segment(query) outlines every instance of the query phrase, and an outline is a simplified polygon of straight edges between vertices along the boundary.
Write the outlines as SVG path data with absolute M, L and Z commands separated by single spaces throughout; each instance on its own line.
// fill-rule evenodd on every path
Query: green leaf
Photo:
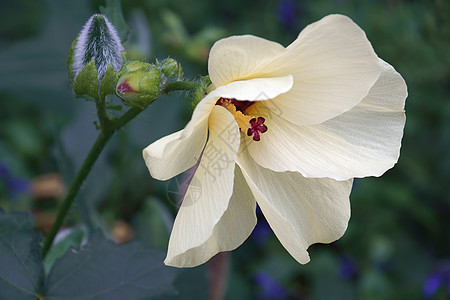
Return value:
M 145 246 L 154 248 L 165 249 L 169 240 L 170 231 L 173 223 L 173 217 L 170 212 L 159 199 L 153 197 L 146 200 L 143 206 L 133 220 L 133 224 L 135 225 L 137 238 L 142 241 Z
M 108 19 L 115 27 L 120 38 L 123 44 L 126 42 L 128 36 L 129 30 L 128 26 L 123 15 L 120 0 L 106 0 L 106 7 L 101 6 L 100 9 L 101 13 L 105 15 Z
M 91 98 L 97 100 L 99 99 L 98 92 L 98 83 L 97 74 L 98 74 L 96 69 L 94 59 L 86 65 L 78 75 L 75 82 L 74 86 L 74 90 L 77 96 L 86 98 L 88 100 L 92 100 L 88 98 Z
M 182 300 L 189 299 L 204 300 L 209 299 L 209 281 L 208 274 L 209 274 L 207 265 L 204 265 L 189 269 L 181 269 L 174 283 L 174 291 L 170 294 L 163 295 L 157 297 L 145 298 L 145 300 Z M 235 299 L 248 299 L 241 296 Z
M 31 214 L 23 213 L 8 213 L 0 211 L 0 299 L 36 299 L 38 293 L 43 290 L 44 282 L 44 269 L 42 261 L 41 250 L 39 244 L 41 234 L 33 230 L 35 221 Z
M 65 254 L 69 248 L 74 247 L 79 247 L 82 241 L 83 237 L 86 233 L 86 229 L 83 227 L 75 227 L 77 228 L 67 229 L 70 230 L 65 237 L 53 244 L 45 258 L 44 263 L 46 273 L 48 274 L 52 266 L 57 259 Z
M 117 73 L 115 73 L 113 67 L 110 65 L 108 65 L 107 69 L 103 78 L 100 85 L 100 91 L 99 91 L 101 99 L 105 99 L 105 96 L 109 94 L 114 94 L 116 89 L 116 86 L 118 78 Z
M 65 255 L 56 261 L 47 279 L 47 290 L 46 300 L 65 299 L 94 299 L 99 300 L 106 299 L 140 299 L 157 296 L 170 290 L 175 277 L 176 270 L 163 265 L 164 252 L 146 249 L 136 242 L 123 245 L 117 245 L 105 239 L 100 232 L 95 232 L 86 247 L 79 250 L 74 249 L 67 251 Z

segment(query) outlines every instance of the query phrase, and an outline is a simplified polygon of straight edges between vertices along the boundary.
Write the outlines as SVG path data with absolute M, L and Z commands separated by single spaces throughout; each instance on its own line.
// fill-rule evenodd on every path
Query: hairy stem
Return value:
M 86 178 L 97 159 L 107 143 L 116 131 L 125 125 L 143 111 L 143 108 L 134 107 L 130 109 L 118 119 L 109 119 L 106 114 L 105 99 L 101 99 L 97 104 L 98 117 L 101 125 L 100 128 L 100 133 L 77 174 L 70 187 L 67 194 L 59 208 L 58 211 L 55 222 L 46 238 L 42 251 L 43 258 L 46 256 L 53 243 L 55 237 L 63 223 L 65 218 L 77 195 L 82 184 Z M 167 83 L 162 90 L 162 92 L 167 93 L 171 91 L 182 90 L 192 90 L 197 88 L 201 84 L 197 82 L 192 82 L 176 81 Z
M 53 241 L 63 222 L 78 193 L 81 186 L 106 144 L 116 131 L 122 127 L 144 110 L 134 107 L 133 107 L 118 119 L 111 121 L 109 129 L 102 127 L 100 133 L 82 165 L 71 185 L 66 196 L 63 201 L 58 210 L 55 222 L 52 227 L 45 241 L 42 252 L 43 257 L 45 257 L 52 245 Z
M 165 93 L 167 93 L 171 91 L 180 90 L 193 90 L 197 88 L 200 84 L 199 82 L 178 81 L 173 81 L 175 82 L 169 82 L 165 84 L 162 91 Z
M 70 208 L 82 184 L 89 173 L 93 165 L 109 139 L 112 135 L 112 133 L 105 135 L 104 132 L 100 132 L 99 136 L 92 147 L 81 168 L 72 183 L 64 200 L 60 206 L 58 210 L 57 216 L 55 222 L 52 227 L 45 241 L 42 252 L 43 257 L 45 257 L 49 250 L 57 233 L 62 225 L 66 215 Z

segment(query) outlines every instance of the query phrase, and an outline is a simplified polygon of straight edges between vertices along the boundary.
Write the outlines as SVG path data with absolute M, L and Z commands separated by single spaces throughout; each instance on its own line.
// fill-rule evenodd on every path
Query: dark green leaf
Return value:
M 146 200 L 142 208 L 138 213 L 133 221 L 135 225 L 137 238 L 142 241 L 145 246 L 154 248 L 165 249 L 169 240 L 170 230 L 173 223 L 173 217 L 168 209 L 164 206 L 160 200 L 152 197 L 152 198 Z
M 102 300 L 127 299 L 127 300 L 147 298 L 159 295 L 170 290 L 175 276 L 175 269 L 163 266 L 163 252 L 145 249 L 139 243 L 133 243 L 122 245 L 117 245 L 105 239 L 100 232 L 95 232 L 86 247 L 79 250 L 69 250 L 63 257 L 56 261 L 49 275 L 47 282 L 47 300 L 64 299 L 93 299 Z
M 56 259 L 57 259 L 65 254 L 69 248 L 74 247 L 79 247 L 82 241 L 83 237 L 86 233 L 87 230 L 83 227 L 80 226 L 75 228 L 67 229 L 65 230 L 71 230 L 63 238 L 55 242 L 46 256 L 44 262 L 45 270 L 47 274 L 49 272 Z
M 128 32 L 129 34 L 129 29 L 127 24 L 124 18 L 121 6 L 120 0 L 106 0 L 106 7 L 100 7 L 101 13 L 105 15 L 108 19 L 115 27 L 123 44 L 127 40 Z
M 168 295 L 164 295 L 159 297 L 145 298 L 145 300 L 181 300 L 190 299 L 201 300 L 205 300 L 209 298 L 209 285 L 208 270 L 207 265 L 203 265 L 195 268 L 178 270 L 180 271 L 174 283 L 174 289 L 175 291 Z M 247 299 L 244 297 L 239 297 L 239 299 Z
M 0 211 L 0 299 L 12 299 L 16 300 L 29 299 L 35 299 L 38 292 L 43 290 L 44 280 L 44 270 L 39 243 L 41 234 L 33 230 L 35 221 L 31 214 L 23 213 L 6 213 Z

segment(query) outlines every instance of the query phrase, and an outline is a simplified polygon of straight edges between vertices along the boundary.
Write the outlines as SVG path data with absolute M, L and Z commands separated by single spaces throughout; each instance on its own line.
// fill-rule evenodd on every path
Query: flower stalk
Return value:
M 47 236 L 42 250 L 42 254 L 44 258 L 48 253 L 58 232 L 60 229 L 68 212 L 72 205 L 78 193 L 81 186 L 88 175 L 99 156 L 108 142 L 115 132 L 124 126 L 142 112 L 145 108 L 138 107 L 136 106 L 131 108 L 119 118 L 111 119 L 107 116 L 105 104 L 105 99 L 104 98 L 96 102 L 97 106 L 97 112 L 100 123 L 100 132 L 97 138 L 87 156 L 76 176 L 70 186 L 67 194 L 58 210 L 55 222 Z M 200 84 L 196 82 L 190 82 L 176 81 L 165 85 L 163 89 L 164 93 L 168 93 L 172 91 L 187 90 L 193 90 Z

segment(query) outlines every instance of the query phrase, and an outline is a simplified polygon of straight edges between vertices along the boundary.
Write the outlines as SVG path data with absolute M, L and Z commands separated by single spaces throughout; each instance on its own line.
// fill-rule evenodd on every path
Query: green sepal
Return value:
M 84 67 L 78 75 L 75 82 L 74 86 L 74 90 L 77 96 L 85 98 L 87 100 L 99 100 L 99 94 L 97 74 L 98 74 L 96 69 L 94 60 L 92 60 Z
M 183 69 L 180 63 L 178 63 L 178 80 L 182 80 L 180 79 L 182 78 L 184 74 Z
M 72 67 L 73 63 L 74 51 L 75 46 L 77 42 L 78 36 L 77 37 L 72 43 L 68 53 L 67 63 L 68 75 L 70 84 L 73 88 L 74 84 L 74 79 Z
M 194 90 L 192 102 L 192 109 L 196 109 L 195 108 L 197 105 L 204 97 L 206 95 L 211 84 L 211 80 L 210 80 L 209 76 L 202 76 L 200 80 L 200 85 Z
M 127 51 L 121 51 L 121 55 L 124 62 L 126 62 L 128 59 Z
M 177 61 L 171 58 L 167 58 L 160 64 L 160 68 L 163 74 L 169 79 L 177 75 L 179 70 L 179 65 Z
M 100 99 L 104 99 L 106 95 L 113 94 L 115 93 L 117 81 L 118 79 L 117 73 L 115 73 L 113 67 L 110 65 L 108 65 L 107 69 L 103 78 L 101 82 L 100 87 L 99 93 L 100 95 Z

